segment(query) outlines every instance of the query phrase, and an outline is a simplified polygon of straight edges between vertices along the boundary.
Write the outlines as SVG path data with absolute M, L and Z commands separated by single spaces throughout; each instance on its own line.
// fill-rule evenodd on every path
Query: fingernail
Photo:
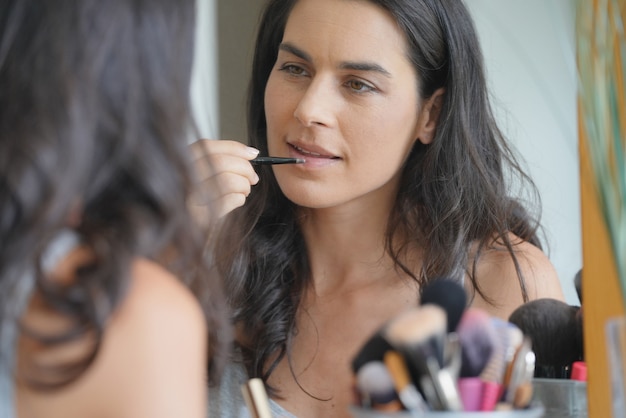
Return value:
M 259 153 L 259 150 L 255 148 L 251 147 L 247 147 L 246 150 L 248 154 L 252 157 L 256 157 Z
M 255 173 L 255 175 L 253 179 L 253 183 L 251 184 L 256 185 L 259 181 L 260 180 L 258 174 Z

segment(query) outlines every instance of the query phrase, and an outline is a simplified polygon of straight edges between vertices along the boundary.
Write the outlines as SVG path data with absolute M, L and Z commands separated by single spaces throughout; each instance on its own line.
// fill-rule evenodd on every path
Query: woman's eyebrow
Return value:
M 340 64 L 339 68 L 356 71 L 373 72 L 379 73 L 389 78 L 392 77 L 391 73 L 377 63 L 369 62 L 360 62 L 348 61 Z M 308 62 L 312 62 L 311 56 L 303 50 L 288 42 L 284 42 L 280 44 L 279 49 L 280 50 L 290 53 L 303 60 Z
M 340 65 L 340 69 L 346 69 L 355 71 L 374 72 L 379 73 L 389 78 L 392 77 L 391 73 L 384 68 L 378 64 L 370 62 L 352 62 L 348 61 L 350 62 L 345 62 Z
M 290 53 L 303 60 L 310 62 L 312 61 L 311 56 L 299 48 L 292 44 L 288 42 L 285 42 L 280 44 L 279 49 L 280 50 Z

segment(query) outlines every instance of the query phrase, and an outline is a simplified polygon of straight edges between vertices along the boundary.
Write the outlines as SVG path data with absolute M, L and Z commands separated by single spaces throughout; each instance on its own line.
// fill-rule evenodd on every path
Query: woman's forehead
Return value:
M 352 55 L 344 58 L 360 60 L 366 59 L 370 60 L 392 54 L 400 54 L 403 58 L 407 56 L 407 44 L 404 34 L 399 28 L 391 14 L 374 3 L 363 0 L 299 0 L 290 13 L 283 36 L 283 42 L 288 42 L 306 50 L 321 47 L 329 47 L 327 53 L 338 53 Z

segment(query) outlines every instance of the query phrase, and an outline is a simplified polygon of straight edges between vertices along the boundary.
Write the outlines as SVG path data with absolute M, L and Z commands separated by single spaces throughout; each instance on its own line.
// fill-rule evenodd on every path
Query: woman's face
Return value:
M 420 133 L 420 104 L 416 73 L 407 56 L 407 44 L 404 35 L 387 12 L 370 2 L 358 0 L 299 0 L 289 16 L 277 60 L 267 83 L 265 99 L 269 155 L 305 158 L 306 164 L 274 166 L 275 175 L 282 190 L 289 199 L 301 206 L 313 208 L 328 208 L 369 197 L 388 200 L 395 194 L 401 168 Z

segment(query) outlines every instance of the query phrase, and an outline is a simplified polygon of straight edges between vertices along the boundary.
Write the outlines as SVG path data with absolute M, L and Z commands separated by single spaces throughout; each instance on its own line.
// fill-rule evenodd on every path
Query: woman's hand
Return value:
M 232 140 L 199 140 L 191 145 L 196 172 L 199 183 L 190 204 L 192 211 L 200 216 L 200 220 L 206 219 L 206 216 L 201 216 L 202 212 L 210 215 L 212 219 L 219 219 L 244 204 L 252 186 L 258 183 L 259 178 L 249 161 L 257 156 L 259 151 L 242 143 Z

